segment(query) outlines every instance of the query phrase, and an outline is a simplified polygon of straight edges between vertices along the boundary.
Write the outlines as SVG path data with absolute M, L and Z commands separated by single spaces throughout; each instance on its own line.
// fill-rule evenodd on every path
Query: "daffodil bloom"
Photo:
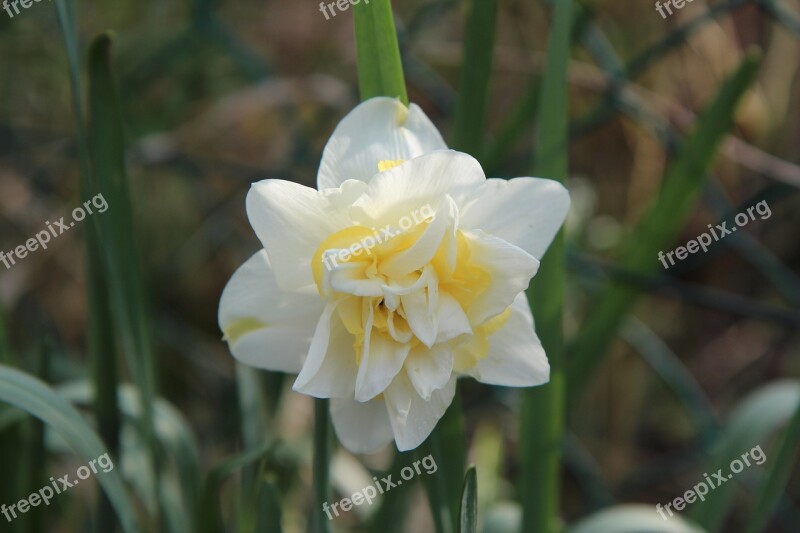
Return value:
M 486 179 L 479 163 L 471 156 L 447 149 L 442 137 L 420 108 L 387 98 L 373 98 L 361 104 L 340 122 L 324 150 L 317 180 L 319 191 L 281 179 L 256 182 L 247 195 L 247 216 L 264 248 L 238 269 L 222 294 L 218 319 L 233 355 L 244 364 L 298 375 L 293 390 L 318 398 L 330 398 L 333 424 L 341 444 L 355 453 L 374 452 L 394 439 L 399 450 L 414 449 L 425 440 L 452 401 L 458 376 L 471 376 L 484 383 L 516 387 L 540 385 L 549 380 L 549 365 L 537 335 L 524 291 L 539 267 L 539 261 L 564 219 L 569 206 L 568 192 L 557 182 L 538 178 Z

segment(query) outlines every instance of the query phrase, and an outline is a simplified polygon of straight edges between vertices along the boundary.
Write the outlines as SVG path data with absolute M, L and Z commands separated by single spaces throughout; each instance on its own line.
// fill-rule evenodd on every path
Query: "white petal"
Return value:
M 383 283 L 381 279 L 367 277 L 366 270 L 372 264 L 369 262 L 361 261 L 357 262 L 345 263 L 337 266 L 331 271 L 328 278 L 331 289 L 335 291 L 360 296 L 383 296 Z
M 392 256 L 382 263 L 380 267 L 380 272 L 390 278 L 400 277 L 422 268 L 430 262 L 436 253 L 448 229 L 454 228 L 457 223 L 457 207 L 451 197 L 446 196 L 436 209 L 434 217 L 416 241 L 408 248 Z
M 331 338 L 331 327 L 332 317 L 339 302 L 329 302 L 326 305 L 316 327 L 309 350 L 308 355 L 296 380 L 293 386 L 294 391 L 303 392 L 303 389 L 320 370 L 328 352 L 329 343 Z
M 247 212 L 250 223 L 271 258 L 276 277 L 281 286 L 291 288 L 307 287 L 314 284 L 310 261 L 317 249 L 328 236 L 351 224 L 343 210 L 337 208 L 338 196 L 346 196 L 351 192 L 350 187 L 342 191 L 322 193 L 302 185 L 282 180 L 265 180 L 253 184 L 247 196 Z
M 466 232 L 462 233 L 468 238 L 473 260 L 488 270 L 492 278 L 489 288 L 477 298 L 473 304 L 466 311 L 473 325 L 481 324 L 486 320 L 503 312 L 507 307 L 513 303 L 516 296 L 527 288 L 531 279 L 538 269 L 539 261 L 523 250 L 504 240 L 480 231 Z
M 282 292 L 278 286 L 267 253 L 261 250 L 248 259 L 233 275 L 222 293 L 218 313 L 218 321 L 233 354 L 241 362 L 248 365 L 275 371 L 298 373 L 308 352 L 316 323 L 322 311 L 322 304 L 318 296 L 311 291 Z
M 439 304 L 437 312 L 437 330 L 436 343 L 446 342 L 462 334 L 469 334 L 473 331 L 468 318 L 459 304 L 453 297 L 446 293 L 439 293 Z
M 515 300 L 506 324 L 489 337 L 489 351 L 487 357 L 481 360 L 469 373 L 482 383 L 514 387 L 522 387 L 540 385 L 549 381 L 550 367 L 543 348 L 534 330 L 534 323 L 525 293 L 521 293 Z
M 376 399 L 366 402 L 358 402 L 350 398 L 333 398 L 330 403 L 330 409 L 333 425 L 339 440 L 350 452 L 361 454 L 373 453 L 389 443 L 393 438 L 392 428 L 390 424 L 385 402 L 381 399 Z
M 397 226 L 403 217 L 413 217 L 415 213 L 433 209 L 448 195 L 460 199 L 485 183 L 485 175 L 478 161 L 466 154 L 450 150 L 440 150 L 418 157 L 377 175 L 370 181 L 364 193 L 354 204 L 352 216 L 356 217 L 359 209 L 366 219 L 375 221 L 378 225 L 389 224 Z
M 565 219 L 570 203 L 569 193 L 559 182 L 546 179 L 525 177 L 508 180 L 498 179 L 488 179 L 483 187 L 475 191 L 462 203 L 460 224 L 463 229 L 479 229 L 503 239 L 521 248 L 538 259 L 541 258 Z
M 432 151 L 447 148 L 439 132 L 420 108 L 412 103 L 408 109 L 396 99 L 383 97 L 368 99 L 351 111 L 339 124 L 333 133 L 324 150 L 317 180 L 319 190 L 336 187 L 348 179 L 367 181 L 377 173 L 379 161 L 407 160 Z
M 448 383 L 442 388 L 433 392 L 429 401 L 423 400 L 417 393 L 405 372 L 400 372 L 393 382 L 386 390 L 384 396 L 396 442 L 399 451 L 407 451 L 418 447 L 430 434 L 438 421 L 443 415 L 455 395 L 456 378 L 452 376 Z
M 329 342 L 321 365 L 315 374 L 299 387 L 296 382 L 293 388 L 298 392 L 318 398 L 332 398 L 353 397 L 355 389 L 355 380 L 358 369 L 353 346 L 354 336 L 348 332 L 339 318 L 334 316 L 331 321 Z
M 427 347 L 431 347 L 435 343 L 437 336 L 436 310 L 430 308 L 427 290 L 423 289 L 400 297 L 406 320 L 415 336 Z
M 408 354 L 410 347 L 409 343 L 399 343 L 384 335 L 373 330 L 371 336 L 365 340 L 363 353 L 356 380 L 355 389 L 355 400 L 362 402 L 370 400 L 385 390 L 399 372 Z
M 408 376 L 417 393 L 425 400 L 430 400 L 432 393 L 448 384 L 452 375 L 453 363 L 453 353 L 447 348 L 440 345 L 430 349 L 419 347 L 411 351 L 404 364 Z

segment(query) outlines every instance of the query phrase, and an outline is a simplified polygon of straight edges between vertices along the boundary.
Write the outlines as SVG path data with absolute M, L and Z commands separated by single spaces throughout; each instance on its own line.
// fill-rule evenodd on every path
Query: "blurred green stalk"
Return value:
M 354 13 L 359 85 L 362 101 L 377 96 L 387 96 L 401 99 L 404 104 L 408 104 L 408 100 L 399 48 L 390 0 L 373 0 L 368 3 L 360 3 L 353 6 Z
M 561 445 L 564 429 L 565 378 L 564 374 L 563 301 L 566 271 L 563 234 L 560 230 L 542 260 L 540 268 L 527 293 L 534 314 L 537 330 L 550 363 L 550 383 L 524 391 L 520 424 L 520 461 L 521 465 L 520 494 L 523 511 L 522 531 L 528 532 L 547 533 L 559 530 L 559 507 L 561 456 Z M 569 57 L 572 0 L 561 0 L 555 3 L 538 115 L 540 119 L 537 129 L 535 174 L 562 182 L 566 180 L 568 169 L 568 96 L 567 73 Z
M 312 533 L 328 533 L 330 529 L 329 521 L 323 510 L 323 504 L 330 499 L 329 482 L 330 448 L 329 399 L 314 399 L 315 410 L 313 472 L 313 480 L 314 508 L 312 512 Z

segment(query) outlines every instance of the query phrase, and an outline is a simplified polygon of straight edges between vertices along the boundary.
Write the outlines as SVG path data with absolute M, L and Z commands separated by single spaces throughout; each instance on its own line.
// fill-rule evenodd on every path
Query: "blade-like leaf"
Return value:
M 494 47 L 497 13 L 497 0 L 469 0 L 461 69 L 451 145 L 454 149 L 470 154 L 481 160 L 486 113 Z
M 108 210 L 100 216 L 93 216 L 93 222 L 97 227 L 102 251 L 113 319 L 134 381 L 140 393 L 142 423 L 145 441 L 150 450 L 153 471 L 154 495 L 158 494 L 159 456 L 155 439 L 153 407 L 156 398 L 154 359 L 149 328 L 146 318 L 145 290 L 140 271 L 138 245 L 124 160 L 124 147 L 122 117 L 116 86 L 110 63 L 111 37 L 105 34 L 96 38 L 90 48 L 89 66 L 90 82 L 90 122 L 89 135 L 94 193 L 104 195 Z
M 459 533 L 477 533 L 477 483 L 476 470 L 474 464 L 467 469 L 462 491 L 460 513 L 460 522 Z
M 747 533 L 755 533 L 765 530 L 770 516 L 778 504 L 781 493 L 785 488 L 793 470 L 793 466 L 797 452 L 800 447 L 800 401 L 794 415 L 787 428 L 777 448 L 778 452 L 772 460 L 767 479 L 763 488 L 759 491 L 757 500 L 750 514 L 746 529 Z
M 563 302 L 566 270 L 563 234 L 560 230 L 542 260 L 541 266 L 528 291 L 528 296 L 535 317 L 536 327 L 550 364 L 550 383 L 524 391 L 520 418 L 520 497 L 523 510 L 523 531 L 535 531 L 546 533 L 557 530 L 558 526 L 561 465 L 561 444 L 564 428 L 564 403 L 565 389 L 563 359 Z M 571 0 L 561 0 L 555 3 L 538 115 L 540 120 L 537 130 L 535 175 L 564 182 L 568 172 L 568 93 L 567 74 L 573 13 Z
M 625 270 L 645 274 L 661 268 L 657 258 L 658 252 L 669 246 L 690 214 L 718 147 L 731 126 L 738 102 L 757 74 L 760 61 L 755 54 L 748 54 L 733 75 L 726 80 L 716 97 L 700 117 L 693 131 L 680 147 L 675 159 L 666 172 L 662 189 L 626 243 L 620 264 Z M 639 294 L 638 289 L 628 286 L 613 285 L 608 287 L 597 296 L 595 308 L 589 313 L 580 333 L 570 348 L 568 375 L 570 402 L 575 401 L 601 363 L 625 316 L 630 310 Z
M 724 475 L 731 472 L 730 463 L 759 446 L 766 445 L 779 430 L 785 426 L 795 414 L 800 403 L 800 382 L 787 380 L 772 383 L 754 391 L 743 400 L 730 415 L 723 434 L 713 453 L 713 458 L 705 471 L 710 473 L 721 470 Z M 737 484 L 730 482 L 724 482 L 709 492 L 704 501 L 694 502 L 689 515 L 700 525 L 710 531 L 718 531 L 730 508 Z M 770 453 L 765 461 L 773 461 L 777 458 Z
M 39 380 L 25 373 L 0 364 L 0 401 L 12 404 L 39 419 L 56 432 L 87 462 L 103 455 L 107 450 L 95 432 L 65 398 Z M 130 500 L 122 480 L 120 468 L 115 468 L 96 477 L 115 509 L 121 525 L 126 532 L 138 531 L 133 504 Z
M 353 6 L 355 26 L 359 84 L 362 100 L 378 96 L 387 96 L 401 99 L 404 104 L 408 104 L 408 100 L 398 43 L 390 0 L 373 0 L 368 3 L 362 2 Z

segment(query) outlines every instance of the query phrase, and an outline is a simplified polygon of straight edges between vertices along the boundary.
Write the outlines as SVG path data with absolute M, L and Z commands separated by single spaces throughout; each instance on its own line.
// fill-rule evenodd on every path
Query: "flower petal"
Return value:
M 355 390 L 355 400 L 362 402 L 368 401 L 384 391 L 401 369 L 410 349 L 410 343 L 398 343 L 391 338 L 373 330 L 371 335 L 365 342 L 361 361 L 356 379 Z
M 539 261 L 520 248 L 500 238 L 478 231 L 462 232 L 468 238 L 472 259 L 488 271 L 492 280 L 487 290 L 478 296 L 473 304 L 465 310 L 472 324 L 477 326 L 486 320 L 501 313 L 514 302 L 515 297 L 527 288 L 531 279 L 538 269 Z
M 283 292 L 279 289 L 267 253 L 262 250 L 252 256 L 234 273 L 222 293 L 218 313 L 218 321 L 233 354 L 239 361 L 248 365 L 275 371 L 298 373 L 308 352 L 315 325 L 323 308 L 318 296 L 312 291 Z
M 417 105 L 412 104 L 407 108 L 395 98 L 377 97 L 363 102 L 341 120 L 324 149 L 317 180 L 319 190 L 336 187 L 348 179 L 367 181 L 379 172 L 378 166 L 381 161 L 407 160 L 435 150 L 446 149 L 446 145 L 437 129 Z
M 354 218 L 358 218 L 360 209 L 364 218 L 364 225 L 380 225 L 388 223 L 396 225 L 404 217 L 413 217 L 415 213 L 423 210 L 427 205 L 429 210 L 438 205 L 448 193 L 455 199 L 465 197 L 485 183 L 485 175 L 478 161 L 469 155 L 450 150 L 440 150 L 417 157 L 377 175 L 370 181 L 363 195 L 354 203 L 354 207 L 350 212 Z
M 400 277 L 422 268 L 430 262 L 439 248 L 448 229 L 452 230 L 457 223 L 457 206 L 451 197 L 445 195 L 445 199 L 440 202 L 432 219 L 417 240 L 409 247 L 392 256 L 382 263 L 380 267 L 380 272 L 388 277 Z
M 381 399 L 376 399 L 366 402 L 357 402 L 351 397 L 346 398 L 333 398 L 330 403 L 330 409 L 333 425 L 339 440 L 350 452 L 361 454 L 374 453 L 392 441 L 393 434 L 385 402 Z
M 352 192 L 348 186 L 334 192 L 322 193 L 302 185 L 282 180 L 263 180 L 252 185 L 246 200 L 248 218 L 256 234 L 271 258 L 276 277 L 281 286 L 291 288 L 300 288 L 315 284 L 310 262 L 317 249 L 328 236 L 351 224 L 343 209 L 337 207 L 339 196 L 349 196 Z
M 331 336 L 331 324 L 333 315 L 338 303 L 336 301 L 327 303 L 317 324 L 308 353 L 308 357 L 305 361 L 293 386 L 294 391 L 303 392 L 305 387 L 317 374 L 323 365 L 329 347 Z
M 405 361 L 404 366 L 410 381 L 421 398 L 426 401 L 430 400 L 432 393 L 448 384 L 452 375 L 453 363 L 453 353 L 445 346 L 436 346 L 431 349 L 420 347 L 413 349 Z
M 386 389 L 384 396 L 397 446 L 399 451 L 407 451 L 418 447 L 430 434 L 452 401 L 455 394 L 456 378 L 452 376 L 448 383 L 442 388 L 433 392 L 429 401 L 423 400 L 417 393 L 405 372 L 400 372 L 390 386 Z
M 489 351 L 487 356 L 483 359 L 468 373 L 481 382 L 489 384 L 513 387 L 523 387 L 540 385 L 549 381 L 550 367 L 542 345 L 535 332 L 533 320 L 525 293 L 519 293 L 512 306 L 510 315 L 506 324 L 489 337 Z
M 439 298 L 436 322 L 437 324 L 437 330 L 436 343 L 446 342 L 463 334 L 469 334 L 473 331 L 468 318 L 459 304 L 453 297 L 446 293 L 440 293 Z
M 461 208 L 460 226 L 465 229 L 479 229 L 505 240 L 521 248 L 536 258 L 541 258 L 565 219 L 570 203 L 569 193 L 560 183 L 547 179 L 524 177 L 509 180 L 499 179 L 489 179 L 481 188 L 474 191 L 464 201 Z
M 334 316 L 331 321 L 330 330 L 330 335 L 326 351 L 321 364 L 314 375 L 300 384 L 296 382 L 293 388 L 298 392 L 319 398 L 333 398 L 352 397 L 355 390 L 355 380 L 358 369 L 355 359 L 355 353 L 353 348 L 354 336 L 348 332 L 341 320 Z

